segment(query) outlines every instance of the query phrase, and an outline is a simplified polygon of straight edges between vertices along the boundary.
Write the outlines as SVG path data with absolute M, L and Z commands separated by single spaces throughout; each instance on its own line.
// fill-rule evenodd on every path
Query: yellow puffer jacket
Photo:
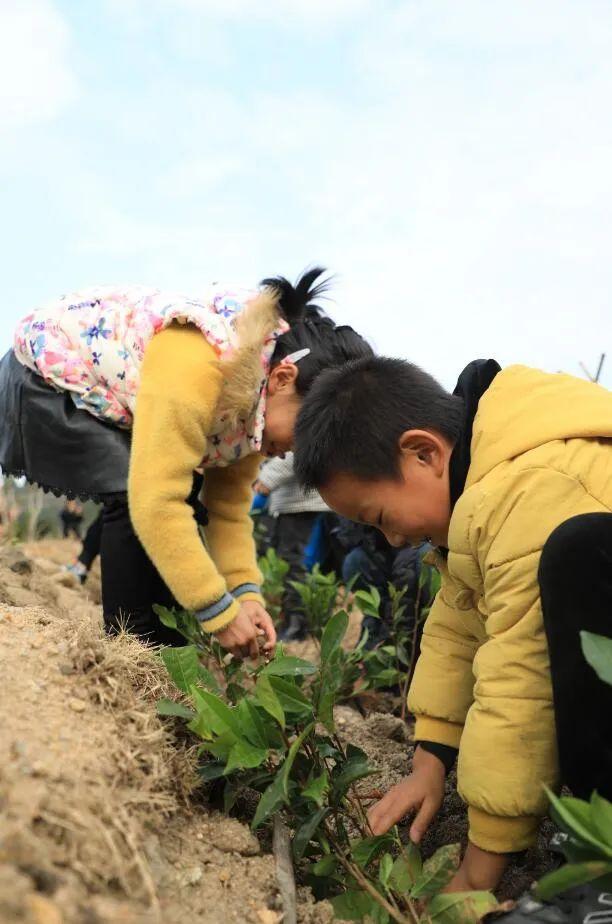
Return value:
M 409 707 L 417 717 L 415 738 L 459 747 L 458 790 L 469 806 L 470 840 L 483 849 L 502 853 L 526 848 L 534 839 L 539 819 L 548 809 L 542 784 L 557 784 L 557 762 L 551 682 L 537 576 L 540 553 L 550 533 L 566 519 L 583 513 L 612 511 L 612 394 L 601 387 L 566 375 L 546 373 L 516 365 L 499 373 L 481 399 L 474 422 L 470 464 L 465 489 L 455 506 L 450 525 L 448 562 L 439 561 L 443 584 L 425 626 L 421 652 L 409 696 Z

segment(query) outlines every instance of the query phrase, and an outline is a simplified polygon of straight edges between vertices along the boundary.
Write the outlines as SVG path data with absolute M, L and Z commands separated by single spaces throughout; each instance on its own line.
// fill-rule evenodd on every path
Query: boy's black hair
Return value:
M 397 477 L 399 460 L 398 443 L 401 433 L 413 429 L 435 430 L 454 443 L 460 435 L 463 418 L 463 402 L 461 398 L 448 394 L 432 376 L 405 360 L 371 356 L 322 373 L 303 402 L 296 424 L 294 468 L 298 478 L 303 487 L 319 488 L 325 485 L 333 475 L 341 472 L 367 479 Z
M 368 343 L 349 326 L 336 326 L 316 303 L 330 288 L 331 278 L 324 278 L 326 270 L 320 267 L 315 267 L 303 273 L 294 286 L 282 276 L 264 279 L 260 285 L 276 288 L 280 293 L 279 305 L 281 313 L 290 326 L 290 330 L 279 337 L 272 357 L 271 368 L 275 367 L 285 356 L 307 347 L 312 352 L 297 363 L 298 374 L 295 391 L 302 396 L 307 393 L 315 380 L 322 371 L 362 357 L 372 356 L 373 352 Z

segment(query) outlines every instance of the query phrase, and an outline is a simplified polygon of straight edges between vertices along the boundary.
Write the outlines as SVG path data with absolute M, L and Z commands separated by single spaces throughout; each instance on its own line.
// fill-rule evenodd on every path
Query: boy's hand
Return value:
M 420 842 L 443 802 L 444 794 L 445 772 L 443 763 L 434 755 L 417 746 L 414 756 L 412 774 L 395 786 L 377 803 L 369 810 L 368 819 L 373 834 L 378 835 L 384 834 L 407 814 L 415 812 L 415 817 L 410 829 L 410 838 L 416 845 Z
M 486 851 L 469 842 L 466 852 L 461 865 L 450 882 L 443 891 L 448 892 L 471 891 L 495 891 L 509 862 L 509 856 L 505 854 L 497 854 Z
M 253 600 L 248 600 L 240 604 L 239 612 L 231 623 L 215 634 L 221 646 L 237 657 L 250 657 L 255 660 L 259 657 L 258 636 L 265 636 L 266 640 L 263 651 L 269 652 L 273 651 L 276 641 L 276 634 L 272 620 L 270 616 L 261 604 Z

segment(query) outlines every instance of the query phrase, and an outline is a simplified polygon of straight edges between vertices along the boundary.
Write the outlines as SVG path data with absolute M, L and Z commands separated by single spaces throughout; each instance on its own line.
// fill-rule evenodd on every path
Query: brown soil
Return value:
M 18 548 L 0 547 L 0 669 L 2 677 L 0 760 L 0 921 L 4 924 L 173 924 L 187 920 L 211 924 L 276 924 L 281 918 L 274 863 L 251 832 L 239 821 L 210 811 L 196 786 L 195 749 L 181 736 L 180 723 L 157 718 L 155 700 L 171 691 L 157 656 L 131 637 L 109 639 L 102 634 L 94 581 L 87 589 L 74 584 L 59 567 L 74 557 L 75 545 L 53 540 Z M 299 909 L 299 924 L 324 924 L 331 919 L 331 908 L 302 894 Z
M 0 546 L 0 669 L 2 677 L 0 756 L 0 924 L 173 924 L 187 920 L 208 924 L 280 924 L 282 917 L 273 859 L 244 823 L 211 810 L 197 785 L 195 748 L 182 734 L 180 721 L 158 719 L 155 700 L 172 692 L 157 656 L 131 637 L 108 638 L 101 632 L 99 572 L 94 571 L 83 588 L 61 569 L 79 549 L 74 542 L 47 540 L 18 547 Z M 372 712 L 366 717 L 347 705 L 336 710 L 340 736 L 364 749 L 381 772 L 362 783 L 362 794 L 375 798 L 409 771 L 412 749 L 412 729 L 387 712 Z M 450 775 L 446 802 L 422 847 L 427 856 L 442 844 L 466 840 L 466 815 Z M 515 863 L 504 880 L 502 897 L 516 897 L 550 865 L 545 829 L 537 847 Z M 331 919 L 330 905 L 314 902 L 307 890 L 299 889 L 298 924 L 327 924 Z M 304 657 L 317 658 L 314 644 L 307 642 L 290 647 Z M 356 638 L 359 623 L 352 619 L 351 630 Z M 384 699 L 378 699 L 379 709 L 389 708 Z

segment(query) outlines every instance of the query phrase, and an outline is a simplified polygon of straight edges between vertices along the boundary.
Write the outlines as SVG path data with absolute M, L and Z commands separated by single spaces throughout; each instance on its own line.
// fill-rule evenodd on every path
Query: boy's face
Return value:
M 427 539 L 435 545 L 447 546 L 450 515 L 450 495 L 448 469 L 452 446 L 445 438 L 426 431 L 407 431 L 399 440 L 399 471 L 396 477 L 370 479 L 343 472 L 333 475 L 320 490 L 322 497 L 331 508 L 347 518 L 379 527 L 392 546 L 417 545 Z

